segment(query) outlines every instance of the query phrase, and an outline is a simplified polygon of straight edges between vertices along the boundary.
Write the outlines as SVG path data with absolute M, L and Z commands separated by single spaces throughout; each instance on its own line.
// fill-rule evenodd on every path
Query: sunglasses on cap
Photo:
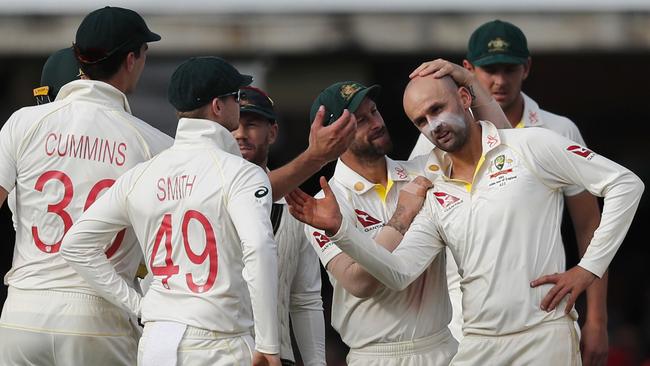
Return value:
M 217 98 L 224 98 L 230 96 L 234 96 L 237 103 L 239 103 L 241 99 L 241 90 L 237 90 L 237 91 L 220 95 L 217 96 Z

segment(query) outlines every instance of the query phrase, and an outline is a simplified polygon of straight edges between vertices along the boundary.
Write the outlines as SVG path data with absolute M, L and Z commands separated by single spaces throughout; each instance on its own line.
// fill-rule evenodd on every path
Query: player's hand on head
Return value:
M 555 284 L 543 299 L 540 308 L 548 312 L 553 311 L 565 296 L 569 296 L 564 312 L 569 313 L 578 297 L 596 278 L 594 274 L 579 266 L 576 266 L 565 272 L 547 275 L 541 277 L 535 280 L 530 283 L 531 287 L 535 287 L 546 284 Z
M 436 60 L 423 63 L 408 76 L 412 78 L 419 76 L 423 76 L 432 75 L 437 78 L 441 78 L 446 76 L 450 76 L 458 84 L 462 86 L 467 86 L 471 85 L 474 79 L 474 75 L 468 70 L 461 66 L 443 59 L 436 59 Z
M 292 191 L 289 195 L 285 197 L 289 206 L 290 213 L 298 220 L 320 230 L 325 230 L 328 235 L 335 234 L 341 226 L 342 218 L 337 200 L 325 178 L 321 176 L 320 183 L 325 195 L 323 199 L 316 199 L 299 189 Z
M 281 362 L 279 356 L 276 354 L 270 355 L 272 354 L 266 354 L 255 350 L 252 361 L 252 366 L 281 366 Z
M 592 321 L 587 318 L 581 330 L 580 345 L 582 361 L 583 366 L 604 366 L 607 364 L 608 348 L 608 338 L 606 321 Z
M 316 114 L 311 126 L 307 151 L 311 158 L 318 161 L 323 165 L 338 158 L 342 153 L 346 151 L 353 139 L 356 128 L 356 117 L 346 109 L 339 118 L 328 126 L 323 125 L 326 118 L 326 113 L 325 109 L 322 105 Z

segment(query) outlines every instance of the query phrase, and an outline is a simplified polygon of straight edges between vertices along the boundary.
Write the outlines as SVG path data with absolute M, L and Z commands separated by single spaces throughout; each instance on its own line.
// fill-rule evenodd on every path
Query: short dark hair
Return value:
M 192 110 L 188 111 L 176 111 L 176 113 L 177 119 L 186 118 L 203 119 L 207 119 L 208 115 L 208 113 L 206 107 L 212 103 L 212 99 L 210 102 L 205 104 L 202 106 Z
M 125 48 L 105 59 L 95 63 L 85 63 L 84 61 L 86 57 L 80 55 L 80 51 L 78 47 L 74 45 L 75 56 L 79 63 L 81 69 L 86 76 L 92 80 L 97 80 L 104 81 L 109 79 L 116 74 L 122 64 L 129 53 L 133 52 L 138 59 L 141 54 L 141 48 L 144 43 L 140 43 L 140 44 Z

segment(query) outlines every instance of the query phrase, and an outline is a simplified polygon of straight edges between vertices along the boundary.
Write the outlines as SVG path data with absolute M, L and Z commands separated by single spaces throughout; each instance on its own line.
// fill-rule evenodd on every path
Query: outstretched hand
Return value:
M 356 128 L 356 121 L 355 116 L 346 109 L 337 120 L 326 126 L 324 125 L 324 121 L 328 118 L 324 106 L 321 106 L 315 116 L 310 129 L 309 140 L 309 145 L 306 151 L 312 159 L 316 160 L 322 165 L 337 159 L 348 147 L 353 140 Z
M 321 199 L 315 199 L 298 188 L 285 197 L 289 206 L 289 211 L 295 218 L 304 223 L 318 229 L 325 231 L 327 235 L 332 235 L 339 231 L 342 221 L 342 217 L 338 203 L 326 179 L 320 176 L 320 185 L 323 190 L 325 196 Z
M 433 61 L 426 62 L 422 64 L 412 72 L 408 77 L 412 79 L 418 76 L 422 77 L 423 76 L 432 75 L 437 78 L 441 78 L 449 75 L 458 85 L 469 87 L 474 81 L 474 75 L 468 70 L 461 66 L 440 58 Z
M 594 274 L 579 266 L 575 266 L 566 272 L 543 276 L 531 282 L 531 288 L 550 283 L 555 285 L 549 291 L 542 301 L 541 305 L 541 309 L 549 312 L 555 309 L 565 296 L 569 296 L 564 312 L 569 314 L 578 297 L 596 278 Z

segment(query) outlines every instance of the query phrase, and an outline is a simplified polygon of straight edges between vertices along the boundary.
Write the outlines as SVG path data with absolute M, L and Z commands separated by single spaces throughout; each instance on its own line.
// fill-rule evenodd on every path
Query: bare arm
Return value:
M 310 130 L 308 148 L 291 162 L 269 173 L 269 178 L 272 187 L 273 201 L 277 201 L 296 188 L 314 174 L 318 172 L 325 164 L 338 158 L 347 148 L 351 142 L 356 128 L 356 121 L 353 114 L 346 110 L 335 122 L 328 126 L 323 126 L 325 110 L 322 106 L 317 113 Z
M 596 280 L 586 289 L 587 305 L 586 319 L 582 329 L 581 344 L 581 353 L 583 360 L 583 365 L 587 366 L 594 365 L 604 365 L 607 359 L 608 349 L 607 320 L 607 272 L 601 278 Z M 574 226 L 580 258 L 583 256 L 600 222 L 600 212 L 596 197 L 584 191 L 574 196 L 565 197 L 565 201 Z
M 458 85 L 468 89 L 472 97 L 471 109 L 476 120 L 486 120 L 492 122 L 496 127 L 501 129 L 512 127 L 498 103 L 494 99 L 489 91 L 484 88 L 476 78 L 472 72 L 466 69 L 461 66 L 442 59 L 436 59 L 436 60 L 423 63 L 409 75 L 410 78 L 419 77 L 433 74 L 438 79 L 449 75 Z

